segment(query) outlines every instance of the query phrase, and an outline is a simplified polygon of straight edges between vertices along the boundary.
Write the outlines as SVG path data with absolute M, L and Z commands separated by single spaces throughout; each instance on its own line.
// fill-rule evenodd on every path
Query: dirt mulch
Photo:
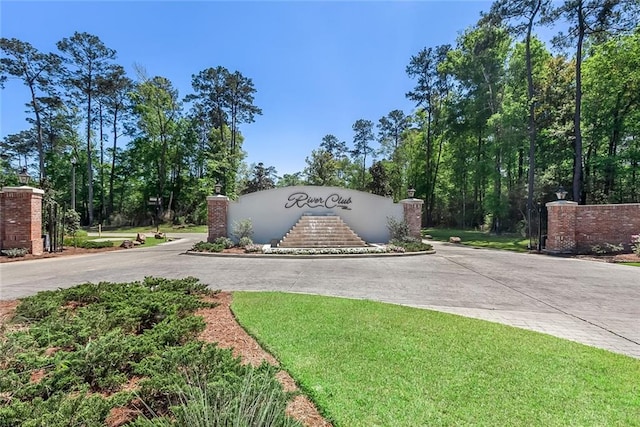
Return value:
M 629 254 L 607 255 L 600 255 L 602 256 L 594 255 L 578 255 L 577 258 L 610 263 L 636 262 L 640 262 L 640 256 L 631 253 Z
M 125 249 L 115 245 L 114 247 L 91 249 L 82 248 L 66 247 L 60 252 L 45 252 L 41 255 L 26 254 L 26 256 L 10 258 L 6 256 L 0 256 L 0 263 L 4 263 L 22 261 L 39 259 L 52 258 L 67 256 L 89 254 L 119 250 Z
M 231 292 L 220 292 L 209 300 L 218 304 L 215 308 L 199 310 L 196 314 L 203 317 L 206 323 L 205 330 L 198 336 L 202 340 L 208 342 L 216 342 L 220 348 L 231 348 L 234 356 L 241 358 L 243 362 L 257 367 L 264 361 L 275 366 L 279 365 L 278 361 L 261 347 L 237 322 L 230 309 L 232 298 Z M 293 400 L 287 405 L 286 413 L 308 427 L 332 427 L 330 423 L 322 417 L 313 403 L 304 394 L 297 394 Z M 133 419 L 139 412 L 126 408 L 115 408 L 110 414 L 107 425 L 114 427 L 120 426 Z M 12 315 L 19 302 L 15 300 L 0 300 L 0 325 L 4 324 Z M 282 370 L 276 375 L 286 392 L 295 392 L 299 390 L 293 378 L 286 371 Z
M 200 334 L 199 338 L 207 342 L 217 342 L 221 348 L 231 348 L 233 355 L 242 359 L 244 363 L 248 363 L 254 366 L 258 366 L 264 361 L 275 366 L 279 365 L 277 360 L 260 346 L 237 322 L 230 309 L 232 295 L 228 292 L 220 292 L 211 300 L 219 305 L 212 309 L 202 309 L 196 313 L 204 318 L 207 326 L 204 331 Z M 286 413 L 309 427 L 328 427 L 332 425 L 321 416 L 313 403 L 305 395 L 299 394 L 287 406 Z M 281 370 L 277 376 L 285 391 L 294 392 L 299 390 L 293 378 L 286 371 Z

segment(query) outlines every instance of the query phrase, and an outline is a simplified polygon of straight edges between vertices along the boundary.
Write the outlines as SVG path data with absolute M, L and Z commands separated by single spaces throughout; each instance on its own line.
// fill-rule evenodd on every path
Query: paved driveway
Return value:
M 471 248 L 435 242 L 436 254 L 426 256 L 341 259 L 298 259 L 209 257 L 184 255 L 184 251 L 197 241 L 205 239 L 205 235 L 181 235 L 181 240 L 155 247 L 90 255 L 56 258 L 0 264 L 0 299 L 12 299 L 34 294 L 40 290 L 65 287 L 84 282 L 140 280 L 146 276 L 182 277 L 195 276 L 215 289 L 232 290 L 271 290 L 308 293 L 375 300 L 449 312 L 538 331 L 640 358 L 640 268 L 581 260 Z

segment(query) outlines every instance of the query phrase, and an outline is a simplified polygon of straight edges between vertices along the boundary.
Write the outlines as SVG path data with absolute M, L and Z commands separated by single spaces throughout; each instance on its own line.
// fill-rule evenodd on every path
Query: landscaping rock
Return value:
M 127 249 L 133 248 L 134 247 L 134 243 L 130 240 L 124 240 L 120 246 L 121 247 Z
M 432 240 L 433 238 L 433 236 L 428 234 L 425 234 L 423 237 L 423 239 Z
M 159 233 L 156 233 L 154 237 L 157 239 L 165 239 L 166 236 L 165 233 L 161 232 L 157 232 Z
M 144 244 L 146 241 L 146 235 L 142 233 L 137 233 L 136 240 L 138 242 L 141 244 Z
M 462 243 L 461 242 L 461 238 L 456 236 L 451 236 L 449 239 L 449 243 L 458 244 Z

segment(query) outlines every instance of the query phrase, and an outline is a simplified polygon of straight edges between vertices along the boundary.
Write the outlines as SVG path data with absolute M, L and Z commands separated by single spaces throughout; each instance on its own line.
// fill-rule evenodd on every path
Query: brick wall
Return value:
M 404 220 L 407 224 L 409 228 L 409 232 L 410 236 L 420 239 L 421 237 L 422 213 L 423 201 L 419 199 L 406 199 L 401 201 L 404 211 Z
M 23 248 L 28 249 L 30 253 L 38 255 L 43 253 L 42 228 L 42 202 L 43 190 L 27 187 L 5 187 L 0 194 L 0 249 Z
M 219 195 L 217 196 L 211 196 L 207 197 L 208 217 L 208 235 L 207 242 L 212 243 L 217 237 L 227 237 L 227 217 L 229 201 L 228 197 Z
M 548 212 L 548 234 L 546 250 L 552 252 L 569 252 L 586 253 L 591 252 L 594 246 L 607 243 L 617 245 L 623 244 L 625 249 L 629 249 L 631 235 L 640 233 L 640 204 L 596 205 L 578 205 L 574 202 L 552 202 L 547 204 Z

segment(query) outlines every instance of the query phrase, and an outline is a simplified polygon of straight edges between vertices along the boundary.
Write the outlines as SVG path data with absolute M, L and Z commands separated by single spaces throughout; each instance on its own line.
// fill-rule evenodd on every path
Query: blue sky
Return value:
M 410 58 L 421 49 L 448 43 L 454 45 L 458 34 L 477 22 L 481 11 L 488 11 L 491 1 L 354 1 L 266 1 L 254 2 L 182 1 L 111 1 L 105 2 L 83 1 L 62 2 L 4 1 L 0 3 L 0 36 L 26 41 L 45 53 L 57 51 L 55 43 L 77 31 L 95 34 L 109 47 L 117 51 L 117 62 L 125 67 L 130 77 L 135 78 L 134 64 L 142 66 L 149 76 L 159 75 L 170 79 L 182 97 L 191 92 L 191 76 L 206 68 L 220 65 L 251 78 L 257 90 L 254 103 L 264 111 L 253 123 L 240 125 L 248 163 L 262 162 L 277 169 L 279 175 L 304 170 L 306 157 L 320 144 L 323 136 L 330 133 L 351 145 L 353 136 L 351 125 L 360 118 L 375 122 L 395 108 L 410 114 L 415 106 L 404 97 L 414 84 L 404 72 Z M 24 110 L 29 97 L 28 89 L 20 81 L 8 81 L 1 93 L 0 138 L 27 128 Z

